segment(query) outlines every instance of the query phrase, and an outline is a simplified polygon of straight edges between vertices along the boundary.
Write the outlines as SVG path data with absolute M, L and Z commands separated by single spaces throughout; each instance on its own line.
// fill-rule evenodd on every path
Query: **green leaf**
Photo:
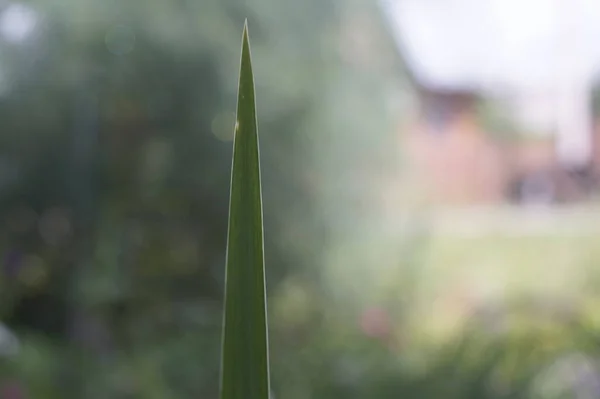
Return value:
M 269 366 L 264 263 L 262 206 L 258 138 L 254 87 L 247 23 L 244 27 L 238 97 L 237 119 L 235 129 L 231 185 L 228 242 L 227 247 L 225 309 L 222 356 L 221 399 L 269 399 Z

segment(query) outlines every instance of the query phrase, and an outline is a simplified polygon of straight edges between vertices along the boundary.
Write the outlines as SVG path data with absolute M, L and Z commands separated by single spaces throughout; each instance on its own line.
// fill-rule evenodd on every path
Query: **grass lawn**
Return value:
M 328 254 L 327 267 L 334 292 L 347 301 L 348 306 L 359 308 L 375 304 L 385 306 L 392 312 L 409 309 L 411 325 L 420 330 L 424 329 L 432 336 L 447 334 L 475 311 L 518 301 L 530 312 L 548 314 L 550 318 L 560 314 L 584 311 L 590 316 L 600 315 L 599 295 L 600 289 L 600 210 L 579 209 L 557 209 L 545 212 L 533 212 L 523 209 L 505 208 L 488 210 L 448 211 L 427 215 L 424 233 L 416 238 L 389 227 L 391 220 L 386 220 L 387 226 L 374 224 L 371 229 L 343 240 Z

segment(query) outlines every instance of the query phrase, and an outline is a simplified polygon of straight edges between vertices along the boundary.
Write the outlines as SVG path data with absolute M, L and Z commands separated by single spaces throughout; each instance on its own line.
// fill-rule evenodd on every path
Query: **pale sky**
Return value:
M 469 88 L 530 88 L 536 90 L 552 85 L 567 74 L 576 74 L 585 80 L 591 79 L 592 74 L 600 72 L 600 0 L 380 0 L 391 22 L 392 29 L 404 57 L 416 76 L 421 82 L 440 86 Z

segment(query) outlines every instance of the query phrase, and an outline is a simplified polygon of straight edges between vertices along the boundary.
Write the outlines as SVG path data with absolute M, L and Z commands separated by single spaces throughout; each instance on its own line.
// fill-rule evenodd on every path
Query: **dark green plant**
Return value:
M 221 399 L 264 399 L 269 397 L 269 372 L 264 264 L 262 203 L 255 95 L 247 23 L 243 32 L 238 98 L 237 118 L 235 128 L 231 184 L 226 270 L 225 310 L 222 354 Z

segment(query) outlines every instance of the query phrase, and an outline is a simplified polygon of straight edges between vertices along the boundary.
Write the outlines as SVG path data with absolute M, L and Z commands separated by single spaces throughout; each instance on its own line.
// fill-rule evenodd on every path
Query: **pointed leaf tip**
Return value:
M 224 318 L 222 346 L 221 399 L 269 399 L 270 376 L 269 372 L 267 316 L 265 286 L 262 201 L 262 194 L 260 176 L 260 162 L 254 86 L 247 26 L 247 19 L 244 28 L 239 77 L 237 119 L 234 141 L 230 196 L 229 220 L 226 263 Z
M 242 58 L 244 58 L 244 53 L 248 52 L 249 54 L 250 48 L 249 40 L 250 41 L 249 37 L 248 22 L 247 18 L 246 17 L 243 30 L 242 41 Z

